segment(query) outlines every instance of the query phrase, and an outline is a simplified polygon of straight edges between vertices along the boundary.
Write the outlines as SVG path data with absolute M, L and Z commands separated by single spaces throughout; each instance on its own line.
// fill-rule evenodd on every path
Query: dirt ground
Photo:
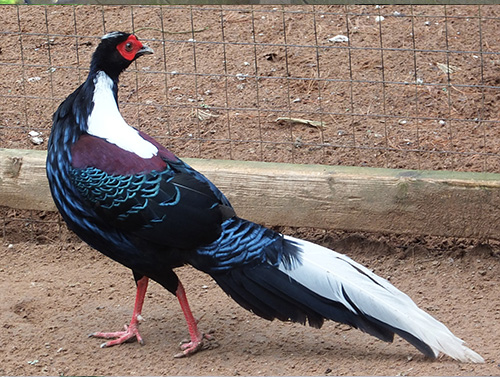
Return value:
M 119 88 L 125 119 L 161 140 L 179 156 L 368 166 L 414 169 L 446 169 L 500 172 L 500 160 L 497 155 L 500 144 L 498 75 L 499 63 L 494 54 L 500 43 L 499 7 L 482 7 L 482 46 L 478 41 L 477 7 L 446 7 L 450 21 L 444 23 L 444 7 L 416 7 L 413 26 L 408 7 L 395 7 L 350 7 L 351 57 L 345 48 L 332 49 L 328 39 L 346 31 L 344 7 L 338 7 L 288 8 L 286 15 L 272 7 L 247 8 L 187 7 L 1 7 L 0 18 L 3 34 L 0 63 L 0 147 L 45 149 L 51 115 L 60 101 L 85 78 L 88 62 L 98 40 L 105 31 L 142 29 L 138 34 L 158 53 L 144 58 L 124 75 Z M 146 344 L 131 343 L 107 349 L 99 348 L 100 340 L 86 337 L 90 332 L 119 330 L 130 318 L 135 292 L 131 272 L 83 244 L 64 227 L 56 214 L 0 208 L 3 230 L 0 236 L 0 375 L 500 375 L 500 242 L 429 237 L 348 233 L 311 229 L 279 229 L 286 233 L 316 242 L 347 254 L 389 280 L 447 326 L 487 360 L 483 365 L 462 364 L 445 357 L 431 362 L 398 337 L 391 345 L 344 326 L 329 322 L 320 330 L 289 323 L 267 322 L 240 308 L 217 287 L 211 278 L 185 266 L 178 271 L 201 327 L 216 338 L 204 351 L 186 359 L 174 359 L 179 341 L 189 335 L 177 300 L 160 286 L 151 283 L 145 304 L 141 332 Z M 433 84 L 418 86 L 400 84 L 414 79 L 414 55 L 400 49 L 412 48 L 411 30 L 416 36 L 418 77 Z M 326 122 L 325 128 L 275 122 L 280 115 Z M 384 13 L 384 78 L 389 84 L 382 86 L 380 53 L 379 26 L 373 18 Z M 166 34 L 164 44 L 157 30 L 162 27 L 177 33 L 195 28 L 195 48 L 189 34 Z M 437 64 L 448 60 L 454 68 L 452 86 Z M 42 143 L 34 146 L 27 132 L 34 130 L 42 133 Z M 481 71 L 473 54 L 459 51 L 485 51 Z M 444 54 L 443 37 L 448 32 L 448 47 L 454 53 Z M 220 14 L 225 14 L 224 35 L 220 30 Z M 354 85 L 349 84 L 348 59 Z M 283 28 L 290 46 L 284 47 Z M 310 48 L 316 40 L 322 49 Z
M 420 237 L 411 239 L 393 236 L 350 234 L 302 229 L 282 229 L 286 233 L 311 240 L 347 254 L 369 267 L 407 293 L 424 309 L 443 322 L 485 358 L 486 364 L 476 365 L 456 362 L 446 357 L 433 361 L 425 358 L 412 346 L 398 338 L 391 344 L 382 342 L 361 332 L 329 321 L 319 330 L 295 324 L 265 321 L 239 307 L 207 276 L 189 267 L 180 268 L 178 273 L 185 286 L 195 317 L 201 318 L 200 328 L 216 337 L 207 349 L 189 358 L 174 359 L 180 341 L 188 336 L 182 313 L 175 297 L 156 284 L 150 285 L 143 313 L 145 320 L 141 325 L 141 333 L 146 343 L 142 346 L 135 342 L 107 349 L 100 349 L 101 340 L 86 337 L 94 331 L 117 331 L 130 320 L 135 292 L 132 275 L 128 270 L 91 249 L 55 223 L 48 230 L 46 225 L 32 226 L 21 220 L 11 211 L 7 211 L 8 243 L 3 242 L 0 256 L 0 326 L 1 375 L 498 375 L 500 371 L 499 359 L 500 303 L 498 288 L 500 281 L 499 245 L 460 240 L 446 240 Z

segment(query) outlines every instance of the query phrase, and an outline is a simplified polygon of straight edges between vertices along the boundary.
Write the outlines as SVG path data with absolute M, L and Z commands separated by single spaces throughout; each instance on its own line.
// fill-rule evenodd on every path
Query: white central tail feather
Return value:
M 302 285 L 321 296 L 334 301 L 339 302 L 354 313 L 358 312 L 349 301 L 353 303 L 359 311 L 386 324 L 409 333 L 429 346 L 437 357 L 442 352 L 459 361 L 481 363 L 485 361 L 481 356 L 464 345 L 463 341 L 457 337 L 443 324 L 422 310 L 405 294 L 396 288 L 386 280 L 376 275 L 368 269 L 346 256 L 316 244 L 284 235 L 286 240 L 293 242 L 301 249 L 300 257 L 301 263 L 292 263 L 292 266 L 282 262 L 279 266 L 280 270 Z

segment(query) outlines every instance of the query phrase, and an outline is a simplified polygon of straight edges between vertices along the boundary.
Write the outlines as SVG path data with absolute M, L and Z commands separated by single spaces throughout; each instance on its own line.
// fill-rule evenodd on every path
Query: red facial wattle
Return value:
M 122 56 L 126 59 L 130 61 L 134 60 L 138 51 L 143 47 L 142 43 L 133 35 L 130 35 L 125 41 L 118 44 L 116 48 Z

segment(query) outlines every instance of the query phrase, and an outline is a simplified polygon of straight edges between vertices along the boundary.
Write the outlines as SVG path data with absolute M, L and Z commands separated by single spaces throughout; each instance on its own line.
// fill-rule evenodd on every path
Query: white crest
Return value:
M 88 120 L 88 133 L 94 136 L 102 138 L 113 144 L 123 149 L 136 154 L 143 158 L 152 158 L 157 154 L 158 150 L 153 144 L 141 137 L 138 131 L 126 123 L 120 113 L 113 94 L 113 81 L 105 72 L 99 71 L 94 80 L 95 87 L 93 97 L 94 106 Z
M 117 36 L 122 35 L 122 33 L 120 32 L 115 32 L 117 31 L 108 33 L 101 37 L 102 40 L 116 37 Z

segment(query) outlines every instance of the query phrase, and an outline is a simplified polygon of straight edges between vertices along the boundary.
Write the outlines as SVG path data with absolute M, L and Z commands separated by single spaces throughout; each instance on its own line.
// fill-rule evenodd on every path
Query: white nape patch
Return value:
M 104 139 L 113 144 L 127 151 L 134 153 L 143 158 L 153 158 L 158 152 L 157 147 L 140 136 L 138 131 L 126 123 L 119 111 L 118 107 L 113 94 L 113 81 L 105 72 L 99 71 L 94 80 L 95 87 L 93 97 L 94 106 L 88 120 L 88 128 L 87 132 L 92 135 Z

